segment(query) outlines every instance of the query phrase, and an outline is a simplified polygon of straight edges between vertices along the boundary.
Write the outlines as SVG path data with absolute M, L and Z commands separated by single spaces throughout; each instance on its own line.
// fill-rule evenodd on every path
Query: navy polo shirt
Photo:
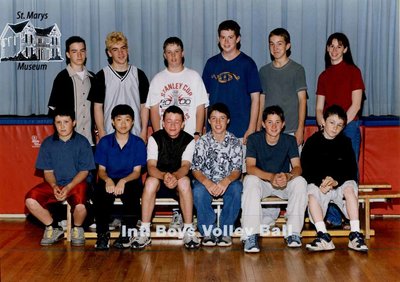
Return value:
M 96 148 L 95 157 L 95 162 L 100 165 L 104 166 L 106 168 L 107 174 L 110 178 L 123 178 L 133 172 L 134 167 L 139 165 L 142 166 L 146 165 L 147 153 L 145 144 L 142 139 L 132 134 L 129 135 L 128 141 L 122 149 L 120 147 L 115 137 L 115 133 L 111 133 L 101 138 Z
M 43 142 L 40 148 L 36 163 L 36 168 L 43 170 L 53 170 L 56 179 L 57 185 L 64 186 L 71 182 L 74 177 L 81 171 L 88 171 L 96 168 L 94 163 L 92 149 L 87 139 L 79 133 L 74 132 L 69 140 L 64 141 L 60 139 L 57 133 L 46 138 Z

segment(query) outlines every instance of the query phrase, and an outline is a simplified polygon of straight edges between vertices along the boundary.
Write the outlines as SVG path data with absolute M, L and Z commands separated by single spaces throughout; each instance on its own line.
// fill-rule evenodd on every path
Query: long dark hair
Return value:
M 343 60 L 348 64 L 356 66 L 353 60 L 349 41 L 346 35 L 342 33 L 337 32 L 330 35 L 326 43 L 325 50 L 325 67 L 326 69 L 330 66 L 332 65 L 330 55 L 329 57 L 329 52 L 327 51 L 327 47 L 331 45 L 333 40 L 336 39 L 340 45 L 341 45 L 348 50 L 343 55 Z

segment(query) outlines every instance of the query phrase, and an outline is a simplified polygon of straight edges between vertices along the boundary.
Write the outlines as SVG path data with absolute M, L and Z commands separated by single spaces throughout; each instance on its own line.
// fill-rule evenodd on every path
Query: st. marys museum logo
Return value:
M 14 24 L 7 23 L 0 37 L 0 62 L 10 61 L 25 62 L 55 62 L 63 61 L 61 54 L 61 33 L 56 23 L 46 28 L 42 28 L 34 27 L 30 20 L 25 20 L 25 21 Z M 18 69 L 39 69 L 31 67 L 39 67 L 42 65 L 27 65 L 24 63 L 18 63 Z

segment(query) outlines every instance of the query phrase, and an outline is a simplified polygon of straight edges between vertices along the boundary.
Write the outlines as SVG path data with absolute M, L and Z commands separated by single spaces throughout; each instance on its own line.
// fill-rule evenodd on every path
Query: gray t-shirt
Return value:
M 265 102 L 265 107 L 274 105 L 278 105 L 283 109 L 285 117 L 285 133 L 292 133 L 296 131 L 298 126 L 298 118 L 299 114 L 298 110 L 299 102 L 297 93 L 303 90 L 307 90 L 306 78 L 304 68 L 299 64 L 292 60 L 289 60 L 287 64 L 281 68 L 275 68 L 271 62 L 260 69 L 259 74 L 263 91 L 262 95 L 266 95 Z

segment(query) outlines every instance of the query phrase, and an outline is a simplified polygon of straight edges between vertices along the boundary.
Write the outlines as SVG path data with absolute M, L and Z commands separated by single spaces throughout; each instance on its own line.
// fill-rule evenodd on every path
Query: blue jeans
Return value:
M 193 180 L 193 194 L 194 204 L 197 210 L 198 226 L 199 231 L 203 236 L 206 234 L 206 230 L 210 232 L 216 227 L 216 214 L 212 206 L 213 196 L 208 191 L 205 186 L 196 180 Z M 239 213 L 241 205 L 241 197 L 243 186 L 241 181 L 236 180 L 229 185 L 222 197 L 224 202 L 220 218 L 220 228 L 224 231 L 234 230 L 234 225 Z M 222 234 L 225 236 L 229 236 L 232 234 Z
M 345 136 L 346 136 L 351 139 L 353 150 L 355 153 L 356 160 L 358 163 L 360 148 L 361 138 L 360 127 L 361 121 L 359 120 L 354 120 L 347 124 L 343 132 Z
M 345 136 L 346 136 L 351 139 L 351 141 L 357 164 L 357 169 L 358 167 L 358 163 L 360 148 L 361 138 L 360 127 L 361 121 L 359 120 L 354 120 L 347 124 L 343 132 Z M 338 226 L 342 224 L 342 215 L 339 209 L 336 205 L 332 204 L 330 204 L 328 208 L 327 213 L 325 219 L 335 226 Z M 358 177 L 358 173 L 357 171 L 357 175 Z

